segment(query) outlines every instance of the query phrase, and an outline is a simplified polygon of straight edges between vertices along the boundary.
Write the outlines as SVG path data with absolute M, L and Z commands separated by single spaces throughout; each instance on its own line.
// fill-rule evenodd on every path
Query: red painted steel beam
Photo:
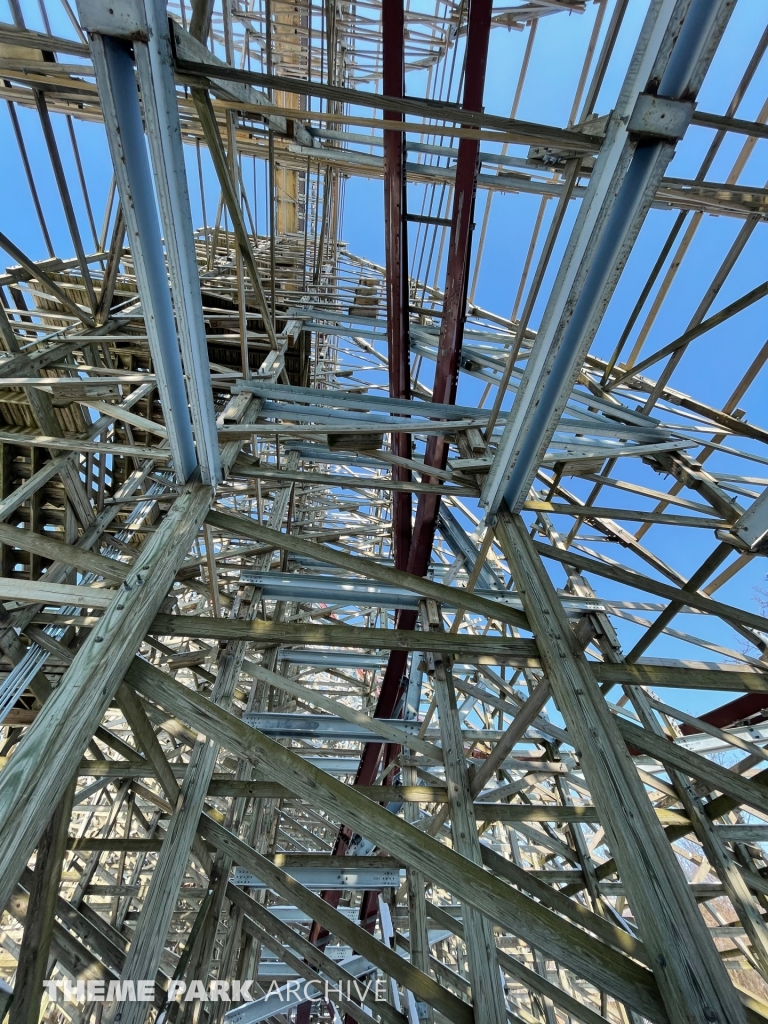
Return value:
M 455 404 L 464 327 L 475 196 L 479 169 L 480 141 L 463 137 L 459 142 L 443 314 L 438 348 L 433 395 L 433 402 Z M 492 0 L 472 0 L 469 15 L 463 108 L 481 112 L 491 23 Z M 441 496 L 421 494 L 419 498 L 407 570 L 423 578 L 429 567 Z M 392 717 L 402 694 L 407 652 L 393 652 L 390 656 L 375 711 L 375 717 Z M 384 744 L 368 744 L 364 750 L 355 784 L 370 785 L 375 775 Z M 448 443 L 443 436 L 429 438 L 425 455 L 426 465 L 444 469 L 447 461 Z M 401 609 L 397 614 L 397 628 L 414 629 L 418 613 Z
M 433 395 L 433 402 L 454 404 L 456 399 L 458 372 L 464 329 L 472 229 L 480 150 L 480 141 L 463 137 L 459 143 L 442 324 L 439 340 Z M 491 23 L 492 0 L 472 0 L 469 15 L 463 108 L 481 112 Z M 440 503 L 439 495 L 419 495 L 416 518 L 407 571 L 423 577 L 429 566 Z M 375 717 L 392 717 L 402 694 L 407 653 L 392 651 L 390 656 L 375 711 Z M 364 750 L 355 784 L 370 785 L 375 775 L 384 744 L 368 744 Z M 424 463 L 437 468 L 446 468 L 448 442 L 442 437 L 431 437 L 427 445 Z M 414 629 L 418 613 L 401 609 L 397 614 L 397 628 Z
M 433 391 L 433 402 L 455 404 L 459 363 L 463 339 L 472 232 L 480 147 L 479 139 L 462 138 L 459 143 L 443 311 Z M 463 108 L 481 112 L 491 23 L 491 0 L 472 0 L 469 14 Z M 419 498 L 407 571 L 419 576 L 426 575 L 430 562 L 441 496 L 421 494 Z M 385 718 L 392 715 L 400 697 L 408 653 L 392 651 L 390 656 L 381 689 L 375 715 Z M 444 470 L 447 461 L 448 443 L 443 436 L 429 438 L 424 463 Z M 358 774 L 359 784 L 371 784 L 362 780 L 374 776 L 382 744 L 371 744 L 365 749 Z M 414 629 L 417 612 L 400 610 L 397 616 L 397 628 Z
M 384 193 L 387 333 L 390 397 L 408 400 L 411 396 L 410 379 L 409 290 L 407 237 L 406 156 L 405 133 L 391 130 L 384 132 Z M 405 16 L 403 0 L 390 0 L 382 4 L 383 64 L 383 94 L 399 98 L 405 95 Z M 404 570 L 407 565 L 412 539 L 412 494 L 398 491 L 392 498 L 392 535 L 393 557 L 396 568 Z M 374 780 L 383 745 L 370 743 L 365 747 L 355 784 L 365 784 L 364 779 Z M 392 434 L 392 452 L 404 458 L 412 457 L 411 434 Z M 344 856 L 353 834 L 349 829 L 341 828 L 335 845 L 334 855 Z M 393 694 L 394 701 L 381 701 L 375 712 L 379 717 L 391 717 L 398 697 L 399 684 Z M 327 933 L 317 922 L 313 922 L 309 934 L 310 941 L 320 945 L 327 941 Z M 378 904 L 378 894 L 366 893 L 364 898 L 365 918 L 375 915 Z M 393 480 L 409 481 L 413 478 L 411 472 L 401 467 L 392 467 Z M 329 904 L 337 905 L 341 895 L 340 891 L 325 891 L 321 895 Z M 297 1024 L 308 1022 L 308 1003 L 299 1008 Z M 404 121 L 404 115 L 394 111 L 384 111 L 385 120 Z
M 710 711 L 698 716 L 702 721 L 721 729 L 726 729 L 740 723 L 757 724 L 765 721 L 768 717 L 768 694 L 760 693 L 749 693 Z M 694 734 L 700 731 L 694 726 L 684 722 L 680 727 L 681 732 L 686 735 Z
M 443 310 L 433 392 L 433 402 L 455 404 L 464 327 L 480 144 L 479 140 L 464 137 L 459 142 Z M 492 0 L 471 0 L 468 23 L 463 109 L 481 112 L 491 24 Z M 395 251 L 393 214 L 396 195 L 390 191 L 388 200 L 385 193 L 387 256 L 388 336 L 390 359 L 390 388 L 409 383 L 409 372 L 404 369 L 407 352 L 403 344 L 408 334 L 396 333 L 395 311 L 407 319 L 407 279 L 400 287 L 404 287 L 405 301 L 398 302 L 394 294 L 401 295 L 389 256 Z M 429 567 L 440 504 L 440 495 L 420 495 L 406 569 L 423 578 Z M 392 718 L 404 693 L 407 652 L 392 651 L 387 666 L 373 717 Z M 364 748 L 354 785 L 372 785 L 386 744 L 369 742 Z M 445 469 L 449 445 L 443 437 L 431 437 L 427 446 L 424 462 L 431 467 Z M 398 610 L 396 622 L 397 628 L 414 629 L 418 614 L 411 610 Z M 345 855 L 352 837 L 351 829 L 342 827 L 333 850 L 335 855 Z M 323 942 L 323 930 L 314 922 L 309 937 L 314 943 Z M 402 9 L 401 4 L 384 3 L 385 18 L 397 19 L 391 8 Z M 405 238 L 405 201 L 403 188 L 399 213 L 403 224 L 401 240 Z M 322 893 L 327 902 L 338 903 L 340 892 Z M 373 898 L 365 900 L 364 913 L 370 920 Z M 403 247 L 399 250 L 401 255 L 400 274 L 406 271 L 404 259 L 407 255 Z M 391 189 L 396 170 L 390 179 L 385 165 L 385 190 L 389 177 Z M 396 85 L 385 80 L 385 95 Z M 393 535 L 393 544 L 398 545 L 398 535 Z M 398 361 L 392 366 L 393 354 Z M 385 26 L 385 55 L 387 39 Z
M 406 156 L 405 133 L 386 129 L 384 133 L 384 206 L 385 228 L 387 329 L 390 397 L 401 399 L 410 399 L 410 348 L 408 302 L 409 298 L 405 166 Z M 402 0 L 382 4 L 383 51 L 383 94 L 399 98 L 404 97 L 404 9 Z M 392 521 L 394 560 L 396 568 L 404 570 L 407 564 L 411 544 L 412 522 L 412 495 L 407 492 L 397 492 L 392 496 Z M 410 459 L 412 447 L 410 434 L 392 434 L 392 450 L 398 456 Z M 409 481 L 412 477 L 411 471 L 401 467 L 393 467 L 392 474 L 394 480 Z M 404 121 L 404 114 L 386 110 L 384 116 L 387 120 Z

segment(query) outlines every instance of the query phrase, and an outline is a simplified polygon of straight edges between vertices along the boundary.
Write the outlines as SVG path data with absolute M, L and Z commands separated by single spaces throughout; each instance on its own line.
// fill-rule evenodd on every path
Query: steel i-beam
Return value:
M 403 132 L 388 130 L 384 132 L 384 191 L 386 274 L 387 326 L 390 397 L 407 400 L 410 396 L 410 350 L 408 304 L 407 200 L 405 170 L 405 136 Z M 383 52 L 383 87 L 385 94 L 401 98 L 404 94 L 404 10 L 402 0 L 394 0 L 382 6 Z M 396 568 L 404 570 L 407 564 L 412 532 L 412 497 L 407 491 L 393 494 L 392 510 L 394 558 Z M 392 450 L 398 457 L 411 459 L 411 435 L 392 433 Z M 391 473 L 394 480 L 407 481 L 411 479 L 411 471 L 394 465 Z M 404 115 L 395 111 L 385 111 L 385 119 L 403 121 Z
M 577 376 L 665 170 L 693 115 L 694 100 L 736 0 L 657 0 L 650 7 L 641 36 L 578 217 L 481 498 L 490 516 L 495 515 L 503 499 L 514 512 L 520 510 L 554 433 Z
M 160 395 L 177 473 L 187 480 L 199 464 L 202 481 L 211 484 L 221 479 L 221 473 L 207 347 L 176 96 L 167 16 L 161 0 L 139 0 L 110 7 L 102 0 L 80 0 L 81 22 L 89 33 L 96 76 L 118 188 L 122 202 Z M 138 90 L 128 43 L 132 43 L 141 89 L 141 99 L 152 162 L 147 159 Z M 165 253 L 170 273 L 170 288 L 165 267 Z

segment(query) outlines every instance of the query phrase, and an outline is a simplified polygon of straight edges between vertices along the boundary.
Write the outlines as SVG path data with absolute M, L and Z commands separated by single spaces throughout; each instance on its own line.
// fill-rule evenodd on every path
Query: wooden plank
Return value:
M 0 848 L 0 906 L 8 899 L 15 879 L 19 876 L 96 729 L 119 686 L 128 663 L 134 655 L 191 544 L 210 505 L 212 494 L 208 487 L 191 485 L 177 498 L 155 533 L 149 538 L 111 604 L 76 655 L 74 660 L 33 725 L 29 728 L 0 776 L 0 831 L 7 838 Z
M 499 964 L 503 970 L 529 989 L 551 1000 L 568 1015 L 585 1024 L 608 1024 L 606 1018 L 585 1006 L 542 975 L 532 970 L 513 957 L 499 949 L 498 954 Z M 427 900 L 427 915 L 443 929 L 449 930 L 461 938 L 465 937 L 465 926 L 432 902 Z
M 664 1022 L 668 1018 L 650 972 L 599 940 L 585 940 L 584 932 L 426 835 L 301 758 L 297 754 L 275 742 L 145 662 L 135 658 L 126 680 L 145 695 L 245 760 L 258 761 L 260 771 L 314 803 L 338 821 L 343 821 L 395 856 L 416 867 L 428 877 L 436 879 L 456 896 L 472 905 L 512 933 L 519 934 L 585 978 L 656 1021 Z M 313 908 L 312 913 L 321 924 L 323 920 Z
M 363 712 L 357 711 L 340 701 L 325 697 L 318 691 L 305 686 L 301 683 L 246 661 L 244 668 L 255 680 L 263 680 L 276 688 L 299 698 L 304 702 L 322 709 L 345 720 L 368 730 L 373 734 L 396 744 L 406 746 L 438 763 L 443 763 L 443 752 L 433 744 L 409 734 L 403 729 L 379 719 L 374 719 Z
M 157 461 L 166 462 L 172 458 L 168 448 L 130 445 L 110 442 L 109 443 L 95 442 L 76 437 L 59 437 L 4 430 L 0 432 L 0 442 L 19 446 L 40 447 L 77 453 L 102 452 L 106 454 L 121 455 L 128 457 L 149 458 Z
M 123 980 L 153 977 L 158 969 L 199 821 L 219 751 L 218 744 L 205 738 L 197 742 L 190 756 L 183 782 L 144 901 L 121 976 Z M 241 659 L 229 658 L 219 669 L 211 698 L 217 705 L 228 708 L 239 676 Z M 142 1024 L 146 1015 L 144 1006 L 138 1003 L 115 1004 L 107 1009 L 106 1020 L 112 1020 L 119 1011 L 121 1024 Z M 210 872 L 210 862 L 207 857 L 203 862 L 204 868 Z
M 744 669 L 739 666 L 728 663 L 707 668 L 655 665 L 640 663 L 629 664 L 625 663 L 614 664 L 610 663 L 589 662 L 597 681 L 632 686 L 649 686 L 655 688 L 673 688 L 744 692 L 768 692 L 768 672 L 763 672 L 758 669 Z
M 65 606 L 69 605 L 99 609 L 108 609 L 118 591 L 113 589 L 93 586 L 46 583 L 44 579 L 39 581 L 20 580 L 4 577 L 0 579 L 0 599 L 48 605 Z M 78 549 L 71 548 L 73 552 Z
M 621 509 L 606 507 L 578 505 L 545 501 L 528 500 L 523 506 L 523 510 L 542 511 L 550 515 L 562 514 L 589 521 L 593 519 L 608 519 L 620 521 L 643 522 L 665 525 L 684 526 L 712 530 L 729 527 L 728 521 L 706 517 L 682 516 L 629 509 Z
M 231 536 L 246 538 L 262 542 L 279 544 L 283 550 L 317 559 L 324 563 L 348 570 L 368 578 L 406 588 L 422 597 L 441 602 L 450 602 L 456 600 L 456 590 L 380 564 L 372 559 L 364 559 L 336 551 L 324 545 L 289 534 L 281 533 L 259 525 L 254 521 L 238 515 L 215 510 L 209 513 L 206 521 Z M 467 610 L 495 620 L 509 623 L 527 629 L 527 621 L 523 612 L 505 607 L 498 603 L 469 593 L 461 592 L 461 603 Z
M 226 888 L 227 898 L 244 912 L 259 928 L 262 935 L 277 936 L 279 940 L 265 941 L 277 956 L 283 958 L 288 947 L 296 951 L 303 959 L 293 957 L 292 966 L 301 974 L 310 964 L 310 977 L 319 977 L 311 967 L 321 971 L 337 985 L 341 983 L 343 992 L 352 976 L 322 952 L 241 889 L 229 883 Z M 392 1024 L 408 1024 L 408 1019 L 383 1000 L 377 1000 L 371 993 L 363 1001 L 377 1018 Z M 371 1019 L 358 1011 L 354 1018 L 364 1024 Z
M 269 467 L 248 467 L 238 464 L 235 475 L 249 478 L 293 482 L 297 482 L 306 485 L 316 485 L 349 489 L 370 489 L 387 492 L 436 493 L 449 496 L 479 496 L 479 488 L 468 486 L 451 486 L 428 484 L 412 481 L 398 481 L 380 477 L 366 477 L 344 474 L 328 474 L 306 471 L 290 471 Z
M 580 756 L 581 765 L 625 887 L 671 1021 L 688 1024 L 692 1019 L 725 1024 L 747 1019 L 677 861 L 666 839 L 624 743 L 615 717 L 611 713 L 565 616 L 558 597 L 520 517 L 503 510 L 499 514 L 496 531 L 539 643 L 543 663 L 558 705 Z
M 28 551 L 64 564 L 76 567 L 81 572 L 92 572 L 111 580 L 122 581 L 128 575 L 130 565 L 81 548 L 76 548 L 50 536 L 44 536 L 26 529 L 20 529 L 0 522 L 0 543 L 10 547 Z
M 535 145 L 554 145 L 582 152 L 596 152 L 599 148 L 599 139 L 576 132 L 463 109 L 458 105 L 433 100 L 384 96 L 366 92 L 361 96 L 359 90 L 298 80 L 282 76 L 243 71 L 229 66 L 212 68 L 205 63 L 177 60 L 177 67 L 183 74 L 197 77 L 204 83 L 213 78 L 271 88 L 288 93 L 317 96 L 354 107 L 362 105 L 379 109 L 452 121 L 458 124 L 480 128 L 493 128 L 512 134 L 520 141 Z M 187 33 L 175 22 L 173 28 L 178 41 Z
M 149 632 L 157 636 L 177 636 L 207 639 L 242 639 L 261 647 L 296 646 L 349 647 L 367 650 L 423 650 L 424 636 L 420 631 L 355 627 L 340 625 L 287 624 L 254 620 L 215 619 L 210 617 L 160 614 L 153 619 Z M 434 642 L 445 653 L 475 659 L 502 657 L 506 659 L 519 659 L 528 664 L 537 665 L 537 650 L 533 641 L 507 637 L 458 634 L 441 634 Z

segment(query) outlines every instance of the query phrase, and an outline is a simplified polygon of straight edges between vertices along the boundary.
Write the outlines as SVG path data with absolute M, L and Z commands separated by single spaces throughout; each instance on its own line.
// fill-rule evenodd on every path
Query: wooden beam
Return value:
M 451 822 L 451 837 L 454 851 L 473 863 L 482 867 L 482 860 L 456 696 L 449 667 L 444 664 L 438 653 L 433 658 L 433 677 L 438 713 Z M 464 930 L 476 1020 L 489 1024 L 506 1024 L 506 1012 L 492 921 L 466 902 L 463 906 Z M 429 647 L 440 636 L 441 616 L 438 607 L 432 602 L 427 602 L 429 637 L 424 644 Z
M 626 744 L 706 784 L 713 790 L 718 790 L 742 804 L 752 807 L 764 814 L 768 814 L 768 786 L 723 767 L 715 762 L 664 737 L 657 735 L 642 727 L 617 716 L 618 729 Z
M 442 750 L 431 743 L 409 734 L 402 728 L 380 719 L 376 719 L 341 702 L 324 696 L 321 692 L 310 688 L 295 680 L 270 671 L 252 663 L 245 662 L 244 668 L 254 679 L 261 680 L 278 689 L 300 699 L 305 703 L 312 705 L 370 731 L 377 736 L 385 739 L 392 743 L 404 746 L 427 757 L 437 763 L 442 763 L 443 755 Z
M 145 695 L 245 760 L 256 761 L 264 774 L 314 803 L 338 821 L 342 821 L 406 863 L 413 864 L 429 878 L 437 879 L 450 891 L 514 934 L 519 934 L 585 978 L 659 1023 L 668 1020 L 650 972 L 598 940 L 585 942 L 584 932 L 421 832 L 295 754 L 140 659 L 134 659 L 126 680 Z M 322 923 L 322 919 L 313 908 L 312 915 Z
M 724 1024 L 746 1020 L 746 1016 L 675 857 L 663 833 L 620 734 L 618 723 L 611 713 L 563 611 L 557 595 L 520 516 L 500 510 L 496 531 L 539 643 L 543 663 L 557 703 L 580 756 L 581 765 L 621 875 L 671 1021 L 688 1024 L 693 1020 Z
M 46 976 L 64 853 L 76 781 L 72 777 L 38 844 L 34 872 L 30 889 L 25 929 L 15 979 L 15 996 L 10 1011 L 9 1024 L 38 1024 L 43 987 L 42 983 Z
M 19 744 L 12 761 L 0 775 L 0 830 L 6 838 L 0 850 L 0 906 L 9 898 L 13 886 L 78 765 L 89 742 L 117 690 L 126 669 L 202 523 L 213 496 L 208 486 L 191 485 L 178 497 L 155 533 L 149 538 L 111 604 L 83 644 L 61 682 Z
M 674 601 L 682 602 L 686 606 L 765 632 L 768 631 L 766 619 L 757 614 L 719 602 L 695 592 L 685 590 L 654 580 L 635 571 L 601 562 L 596 559 L 581 555 L 570 549 L 566 550 L 538 542 L 532 541 L 534 548 L 540 555 L 574 567 L 582 572 L 589 572 L 628 586 Z
M 742 692 L 768 692 L 768 673 L 757 669 L 746 669 L 731 663 L 718 664 L 711 667 L 664 665 L 637 663 L 632 664 L 589 662 L 597 681 L 632 686 L 645 686 L 665 688 L 697 689 Z
M 205 521 L 232 536 L 246 538 L 266 543 L 273 543 L 292 553 L 307 556 L 377 581 L 403 587 L 420 596 L 440 602 L 453 602 L 456 598 L 456 589 L 432 582 L 412 574 L 382 565 L 371 559 L 363 559 L 334 550 L 322 544 L 306 540 L 293 534 L 286 534 L 263 527 L 252 520 L 235 514 L 212 510 Z M 523 613 L 482 597 L 462 591 L 460 600 L 467 611 L 527 629 L 527 621 Z
M 76 548 L 52 537 L 34 533 L 30 530 L 10 526 L 0 522 L 0 543 L 10 547 L 28 551 L 64 564 L 76 567 L 81 572 L 92 572 L 109 580 L 122 581 L 128 575 L 130 568 L 129 564 L 80 548 Z
M 62 606 L 70 605 L 98 609 L 108 609 L 118 591 L 113 589 L 87 585 L 77 585 L 49 583 L 44 580 L 32 581 L 1 577 L 0 582 L 0 599 L 38 604 Z M 71 552 L 78 550 L 72 547 Z
M 242 639 L 262 647 L 297 646 L 323 646 L 359 648 L 367 650 L 422 650 L 424 642 L 423 634 L 415 630 L 407 630 L 354 627 L 343 625 L 318 625 L 225 619 L 197 616 L 158 614 L 154 619 L 148 631 L 157 636 L 177 636 L 208 639 Z M 441 634 L 434 642 L 446 654 L 470 658 L 473 663 L 502 658 L 534 666 L 538 664 L 536 645 L 533 641 L 489 635 Z

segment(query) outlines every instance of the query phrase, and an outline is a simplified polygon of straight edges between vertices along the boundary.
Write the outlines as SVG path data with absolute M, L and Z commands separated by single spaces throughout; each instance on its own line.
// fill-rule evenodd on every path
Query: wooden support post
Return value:
M 40 533 L 42 525 L 41 513 L 42 505 L 42 495 L 40 489 L 31 496 L 29 504 L 30 516 L 30 531 L 34 534 Z M 35 552 L 30 552 L 29 563 L 29 581 L 34 581 L 39 578 L 42 568 L 40 556 Z M 35 475 L 41 467 L 43 452 L 37 448 L 31 448 L 29 452 L 30 458 L 30 476 Z
M 439 653 L 431 655 L 451 821 L 451 839 L 455 851 L 480 867 L 482 862 L 457 703 L 450 668 Z M 466 902 L 463 906 L 464 932 L 469 964 L 476 1024 L 506 1024 L 506 1010 L 493 929 L 491 921 Z M 428 600 L 422 628 L 439 634 L 441 625 L 439 606 Z
M 0 502 L 8 497 L 13 491 L 13 462 L 12 447 L 4 442 L 0 447 Z M 0 545 L 0 573 L 5 577 L 11 577 L 13 569 L 13 549 L 6 541 Z
M 67 787 L 38 844 L 34 875 L 29 895 L 26 923 L 16 975 L 14 1000 L 10 1010 L 9 1024 L 38 1024 L 42 994 L 52 936 L 63 859 L 76 781 L 74 776 Z
M 520 517 L 503 510 L 499 515 L 496 533 L 511 567 L 513 577 L 536 637 L 553 693 L 579 752 L 584 773 L 605 829 L 642 936 L 651 956 L 651 963 L 672 1024 L 732 1024 L 747 1018 L 678 864 L 653 811 L 626 746 L 564 614 L 558 597 Z
M 112 603 L 83 644 L 62 681 L 20 743 L 11 762 L 0 775 L 0 830 L 6 839 L 0 851 L 0 906 L 7 900 L 47 821 L 58 803 L 104 713 L 115 694 L 126 669 L 202 523 L 212 497 L 209 487 L 190 485 L 176 500 L 156 532 L 152 534 Z
M 142 910 L 121 975 L 122 980 L 139 980 L 154 976 L 159 966 L 171 919 L 176 903 L 219 750 L 219 744 L 209 738 L 197 743 L 190 757 L 182 787 L 143 904 Z M 214 703 L 229 708 L 241 665 L 236 659 L 228 658 L 221 666 L 212 695 Z M 119 1019 L 122 1024 L 141 1024 L 145 1016 L 145 1007 L 139 1003 L 130 1003 L 121 1007 L 117 1004 L 112 1005 L 104 1016 L 107 1021 Z

